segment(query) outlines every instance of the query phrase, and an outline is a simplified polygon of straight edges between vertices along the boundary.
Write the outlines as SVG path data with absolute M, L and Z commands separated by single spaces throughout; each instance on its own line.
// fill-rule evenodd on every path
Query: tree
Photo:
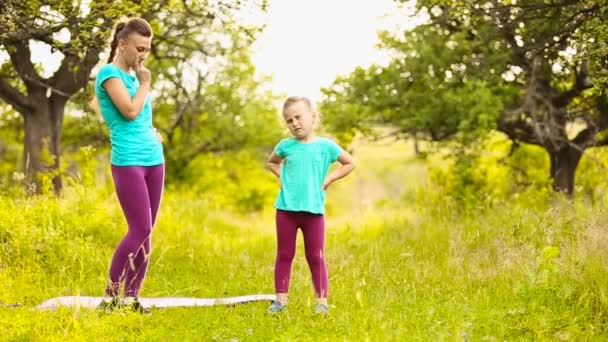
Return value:
M 526 143 L 541 146 L 549 155 L 551 163 L 550 174 L 555 190 L 573 194 L 575 169 L 586 148 L 607 145 L 608 139 L 601 138 L 608 127 L 605 82 L 599 77 L 603 68 L 607 25 L 602 18 L 606 17 L 608 6 L 607 1 L 489 1 L 481 3 L 475 1 L 421 0 L 417 2 L 419 13 L 429 13 L 429 22 L 410 31 L 397 34 L 382 33 L 382 47 L 392 50 L 395 57 L 388 66 L 356 70 L 349 78 L 337 80 L 333 87 L 326 89 L 325 112 L 333 113 L 346 103 L 356 104 L 364 124 L 383 122 L 396 125 L 400 129 L 395 133 L 405 136 L 415 135 L 438 141 L 456 138 L 466 145 L 494 128 L 505 133 L 515 144 Z M 344 124 L 339 120 L 332 120 L 337 128 Z M 589 42 L 598 42 L 603 51 Z
M 199 35 L 204 36 L 194 40 L 182 33 L 183 29 L 173 25 L 187 25 L 190 16 L 177 20 L 175 15 L 171 15 L 172 21 L 159 20 L 160 32 L 171 32 L 174 36 L 170 42 L 157 46 L 152 53 L 152 60 L 147 64 L 155 76 L 155 110 L 156 125 L 165 138 L 167 170 L 173 180 L 180 180 L 182 174 L 196 157 L 208 153 L 220 153 L 249 148 L 258 149 L 268 147 L 277 141 L 281 133 L 276 108 L 276 97 L 265 85 L 268 80 L 255 78 L 255 69 L 250 60 L 250 47 L 260 30 L 256 27 L 247 27 L 237 23 L 215 21 L 210 23 Z M 190 7 L 191 13 L 199 10 Z M 194 51 L 188 55 L 187 50 Z
M 253 3 L 256 7 L 258 2 L 228 1 L 214 2 L 202 1 L 152 0 L 143 2 L 139 0 L 127 1 L 93 1 L 86 6 L 81 3 L 68 0 L 53 0 L 49 1 L 33 0 L 27 1 L 7 0 L 0 9 L 0 51 L 6 51 L 11 61 L 0 66 L 0 97 L 24 117 L 24 171 L 28 185 L 37 184 L 34 191 L 39 192 L 39 173 L 46 173 L 52 176 L 54 191 L 59 192 L 62 186 L 60 174 L 61 134 L 66 103 L 77 92 L 88 85 L 91 71 L 100 59 L 100 53 L 105 50 L 115 21 L 124 16 L 140 15 L 152 22 L 156 38 L 154 52 L 160 58 L 186 59 L 197 50 L 204 54 L 204 30 L 213 22 L 231 22 L 233 14 L 241 7 Z M 32 62 L 31 46 L 34 41 L 44 43 L 64 55 L 59 67 L 49 78 L 40 74 L 40 67 Z M 186 45 L 176 45 L 177 38 Z M 158 52 L 162 50 L 167 54 L 161 56 Z M 258 5 L 263 8 L 265 1 Z
M 0 50 L 4 50 L 10 56 L 10 63 L 5 63 L 0 70 L 0 97 L 24 117 L 24 171 L 29 184 L 35 184 L 37 173 L 57 170 L 60 164 L 60 138 L 65 106 L 69 98 L 87 84 L 90 71 L 98 61 L 100 52 L 105 48 L 105 41 L 113 24 L 111 5 L 97 2 L 91 3 L 89 13 L 85 15 L 83 8 L 76 7 L 72 1 L 10 1 L 5 1 L 0 12 Z M 64 56 L 60 66 L 49 78 L 40 75 L 39 68 L 32 62 L 31 41 L 39 41 L 47 44 Z M 57 192 L 61 187 L 61 179 L 56 173 L 53 178 L 54 187 Z M 59 33 L 70 37 L 68 42 L 59 42 Z M 44 158 L 46 149 L 53 158 Z
M 23 121 L 17 112 L 16 112 L 7 104 L 0 103 L 0 187 L 7 186 L 11 181 L 18 180 L 21 176 L 21 174 L 13 172 L 15 171 L 14 165 L 16 165 L 20 159 L 21 153 L 20 144 L 23 140 Z M 6 182 L 2 181 L 2 178 L 6 178 Z

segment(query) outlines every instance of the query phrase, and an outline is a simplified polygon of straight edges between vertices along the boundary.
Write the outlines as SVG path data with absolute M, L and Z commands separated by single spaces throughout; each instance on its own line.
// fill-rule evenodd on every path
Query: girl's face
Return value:
M 285 120 L 289 130 L 298 140 L 304 140 L 309 137 L 314 133 L 314 125 L 317 114 L 313 112 L 306 102 L 302 101 L 298 101 L 287 107 L 283 114 Z
M 131 68 L 135 69 L 142 64 L 147 57 L 150 50 L 151 46 L 152 37 L 146 37 L 139 34 L 135 32 L 131 34 L 127 37 L 119 41 L 120 52 L 126 64 Z

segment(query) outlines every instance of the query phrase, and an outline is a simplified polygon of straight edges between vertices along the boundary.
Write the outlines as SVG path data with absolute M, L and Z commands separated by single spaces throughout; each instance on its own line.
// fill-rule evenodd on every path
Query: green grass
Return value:
M 424 184 L 424 164 L 412 158 L 407 145 L 398 144 L 389 146 L 366 145 L 355 154 L 359 167 L 355 174 L 329 190 L 327 244 L 331 315 L 326 317 L 313 316 L 314 294 L 300 236 L 292 274 L 289 312 L 276 316 L 266 314 L 267 301 L 227 306 L 155 310 L 150 317 L 124 311 L 104 316 L 93 310 L 64 309 L 40 312 L 34 307 L 47 298 L 65 295 L 101 295 L 111 254 L 124 231 L 124 222 L 111 189 L 103 186 L 87 190 L 75 185 L 58 201 L 51 198 L 22 199 L 0 198 L 0 284 L 0 341 L 90 341 L 97 340 L 184 341 L 353 340 L 433 341 L 536 340 L 605 340 L 608 336 L 608 214 L 601 206 L 591 207 L 582 201 L 542 203 L 532 206 L 515 201 L 467 212 L 448 202 L 439 201 L 435 188 Z M 159 222 L 153 237 L 154 252 L 142 296 L 178 296 L 221 297 L 273 292 L 273 270 L 275 243 L 272 208 L 253 214 L 234 214 L 216 205 L 207 197 L 184 191 L 166 191 Z M 6 304 L 22 303 L 18 308 L 6 308 Z

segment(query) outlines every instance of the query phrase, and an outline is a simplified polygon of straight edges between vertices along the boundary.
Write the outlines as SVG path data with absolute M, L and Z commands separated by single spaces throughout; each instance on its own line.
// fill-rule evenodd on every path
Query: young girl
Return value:
M 125 23 L 118 23 L 112 40 L 109 62 L 102 67 L 96 77 L 95 90 L 101 113 L 110 131 L 111 151 L 111 170 L 117 196 L 128 224 L 128 231 L 116 249 L 110 267 L 108 284 L 105 291 L 106 295 L 101 302 L 100 309 L 111 310 L 117 307 L 126 306 L 140 312 L 149 312 L 137 300 L 147 269 L 151 251 L 150 235 L 156 219 L 162 195 L 164 180 L 164 160 L 162 144 L 152 125 L 151 101 L 149 94 L 151 79 L 150 71 L 142 65 L 151 48 L 152 30 L 148 22 L 140 18 L 134 18 Z M 124 284 L 124 300 L 119 299 L 120 286 Z
M 267 310 L 271 313 L 277 313 L 286 309 L 291 267 L 295 252 L 297 229 L 301 229 L 303 234 L 307 261 L 310 269 L 317 298 L 315 313 L 328 314 L 329 310 L 327 299 L 328 295 L 328 282 L 324 250 L 325 230 L 324 213 L 325 191 L 331 183 L 349 174 L 355 167 L 353 157 L 331 140 L 316 136 L 314 130 L 319 120 L 319 114 L 313 110 L 310 100 L 304 97 L 289 97 L 283 105 L 283 117 L 293 137 L 281 140 L 269 158 L 268 167 L 280 180 L 280 190 L 275 203 L 276 212 L 277 254 L 275 265 L 275 289 L 278 297 Z M 336 160 L 343 165 L 327 176 L 329 167 Z

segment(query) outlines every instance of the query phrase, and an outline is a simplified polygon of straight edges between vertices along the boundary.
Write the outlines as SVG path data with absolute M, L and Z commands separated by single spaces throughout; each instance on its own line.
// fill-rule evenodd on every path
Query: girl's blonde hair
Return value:
M 285 101 L 283 105 L 282 111 L 284 114 L 286 110 L 292 105 L 298 102 L 303 102 L 312 110 L 310 111 L 314 111 L 314 109 L 311 101 L 307 97 L 299 96 L 289 96 Z
M 282 112 L 284 116 L 286 110 L 292 105 L 299 102 L 304 102 L 309 108 L 313 114 L 314 122 L 314 127 L 317 128 L 319 127 L 321 119 L 322 114 L 316 111 L 312 102 L 309 98 L 302 96 L 289 96 L 285 101 L 283 105 Z

